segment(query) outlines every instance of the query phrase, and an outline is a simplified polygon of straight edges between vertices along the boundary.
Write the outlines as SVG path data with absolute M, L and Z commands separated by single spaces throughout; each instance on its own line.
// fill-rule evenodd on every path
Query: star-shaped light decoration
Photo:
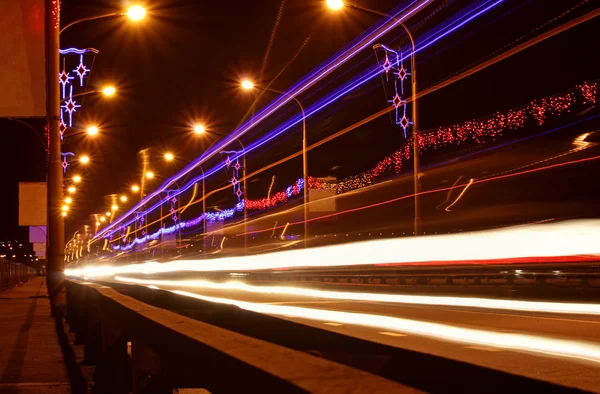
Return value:
M 227 157 L 225 162 L 227 167 L 229 168 L 231 164 L 231 161 L 229 156 Z
M 404 113 L 403 116 L 398 123 L 403 129 L 404 135 L 406 139 L 407 136 L 407 128 L 413 123 L 411 122 L 410 122 L 406 116 L 406 113 Z
M 65 98 L 65 91 L 66 85 L 70 83 L 70 80 L 74 79 L 74 77 L 68 75 L 70 74 L 65 71 L 64 69 L 59 75 L 59 84 L 62 85 L 62 97 Z
M 392 65 L 386 52 L 385 60 L 383 64 L 383 68 L 386 74 L 389 72 L 392 67 Z
M 239 160 L 237 160 L 234 169 L 235 167 L 236 172 L 237 170 L 238 172 L 241 167 Z
M 79 77 L 80 81 L 80 86 L 83 86 L 83 81 L 84 77 L 90 70 L 83 63 L 83 54 L 81 54 L 80 57 L 80 62 L 76 69 L 72 71 L 76 72 Z
M 391 102 L 397 110 L 401 105 L 402 105 L 406 103 L 397 93 L 396 94 L 392 100 L 391 101 Z
M 63 140 L 64 134 L 67 130 L 67 127 L 63 120 L 61 119 L 59 127 L 59 129 L 61 140 Z
M 67 101 L 60 107 L 63 108 L 69 115 L 69 120 L 68 127 L 72 127 L 72 118 L 73 112 L 76 112 L 77 108 L 79 108 L 82 106 L 78 104 L 71 98 L 73 97 L 69 97 Z
M 402 63 L 401 66 L 397 73 L 395 73 L 400 79 L 400 80 L 404 81 L 407 77 L 409 75 L 407 71 L 404 67 Z

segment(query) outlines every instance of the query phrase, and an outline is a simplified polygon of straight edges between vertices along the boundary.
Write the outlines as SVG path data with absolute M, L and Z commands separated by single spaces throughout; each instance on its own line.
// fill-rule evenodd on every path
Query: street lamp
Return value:
M 64 204 L 61 208 L 63 212 L 67 212 L 69 210 L 69 206 L 65 204 L 65 206 Z
M 394 16 L 375 10 L 352 4 L 346 4 L 341 0 L 326 0 L 327 6 L 333 10 L 338 10 L 345 7 L 358 10 L 375 15 L 385 17 L 398 23 L 406 32 L 411 42 L 412 47 L 411 58 L 412 109 L 413 129 L 413 164 L 414 202 L 415 206 L 414 219 L 414 235 L 419 235 L 421 226 L 420 211 L 420 194 L 419 167 L 418 131 L 417 86 L 416 55 L 414 38 L 411 32 L 404 23 L 400 21 Z
M 124 195 L 123 195 L 121 196 L 120 197 L 120 201 L 123 202 L 127 202 L 128 198 Z
M 105 214 L 106 217 L 110 217 L 111 216 L 111 212 L 109 211 L 108 210 Z
M 131 190 L 134 192 L 139 192 L 140 189 L 139 186 L 135 185 L 132 185 Z
M 90 160 L 89 156 L 85 155 L 84 155 L 79 158 L 79 162 L 83 164 L 88 164 Z
M 147 173 L 146 171 L 146 175 L 145 173 L 146 178 L 151 179 L 154 177 L 154 173 L 152 171 L 148 171 Z
M 110 85 L 104 87 L 100 90 L 92 90 L 85 92 L 66 97 L 60 101 L 61 104 L 67 102 L 68 102 L 74 98 L 85 96 L 92 94 L 98 94 L 100 93 L 106 97 L 110 97 L 115 95 L 116 91 L 116 87 Z
M 294 96 L 288 93 L 281 91 L 269 88 L 256 86 L 254 83 L 248 80 L 243 80 L 240 86 L 245 90 L 251 90 L 254 88 L 264 91 L 283 95 L 294 100 L 301 110 L 302 118 L 302 146 L 303 168 L 303 206 L 304 228 L 304 241 L 306 246 L 309 234 L 308 229 L 308 172 L 307 153 L 306 120 L 305 111 L 301 102 Z
M 244 192 L 247 197 L 248 193 L 246 175 L 246 152 L 244 144 L 238 138 L 234 138 L 240 146 L 242 150 L 243 154 L 242 175 L 243 181 L 243 186 Z M 245 202 L 244 204 L 243 214 L 244 218 L 244 239 L 245 251 L 247 251 L 247 208 Z M 202 173 L 202 177 L 203 209 L 203 213 L 207 212 L 206 211 L 205 188 L 205 176 L 203 168 L 200 166 Z M 197 124 L 193 127 L 193 131 L 197 134 L 206 134 L 207 130 L 202 124 Z M 222 137 L 228 137 L 228 136 L 212 131 L 210 131 L 207 133 L 216 135 Z M 206 224 L 205 225 L 204 233 L 206 231 Z M 217 139 L 212 143 L 216 143 Z M 204 223 L 206 223 L 206 219 L 205 218 Z M 209 147 L 207 150 L 211 148 Z
M 115 204 L 114 203 L 111 207 L 112 211 L 114 211 L 118 210 L 118 206 Z
M 129 8 L 126 14 L 133 21 L 138 21 L 144 18 L 146 11 L 143 7 L 139 6 L 136 5 Z
M 98 134 L 99 130 L 99 128 L 95 126 L 89 126 L 86 131 L 88 135 L 93 136 Z
M 199 134 L 204 134 L 206 131 L 206 129 L 204 125 L 200 124 L 195 124 L 193 128 L 194 133 Z
M 341 0 L 326 0 L 326 3 L 329 8 L 333 10 L 338 10 L 344 7 L 344 2 Z
M 72 202 L 72 198 L 70 197 L 66 197 L 65 199 L 65 203 L 67 204 L 71 204 Z
M 61 129 L 60 125 L 61 113 L 61 101 L 58 83 L 49 83 L 46 95 L 46 113 L 48 120 L 48 165 L 47 176 L 48 184 L 47 201 L 48 207 L 55 207 L 63 198 L 63 186 L 64 180 L 61 156 Z M 47 285 L 50 296 L 51 316 L 60 317 L 65 309 L 66 303 L 66 296 L 63 283 L 64 273 L 64 219 L 49 208 L 48 217 L 48 240 Z M 47 4 L 45 15 L 47 57 L 46 55 L 47 75 L 56 76 L 60 75 L 60 34 L 70 27 L 80 22 L 121 15 L 127 15 L 130 19 L 137 20 L 141 19 L 145 14 L 138 5 L 135 9 L 131 9 L 126 13 L 115 13 L 88 17 L 76 20 L 59 29 L 60 23 L 60 5 L 58 0 L 44 2 Z M 66 216 L 64 211 L 61 216 Z
M 164 159 L 169 162 L 174 160 L 174 155 L 171 153 L 165 153 L 164 155 Z
M 99 221 L 101 222 L 105 222 L 106 220 L 106 218 L 104 216 L 100 216 Z
M 113 86 L 107 86 L 102 89 L 102 93 L 106 96 L 109 97 L 113 96 L 116 92 L 116 88 Z
M 252 82 L 248 80 L 245 80 L 241 82 L 241 87 L 246 90 L 249 90 L 253 88 L 254 86 L 253 82 Z
M 76 174 L 73 178 L 73 182 L 78 183 L 80 183 L 82 179 L 81 176 L 77 175 Z
M 68 188 L 68 192 L 71 194 L 74 194 L 76 190 L 77 189 L 73 186 L 71 186 Z
M 119 16 L 127 16 L 130 20 L 134 21 L 138 21 L 144 18 L 147 11 L 142 7 L 138 5 L 135 5 L 128 8 L 126 12 L 119 12 L 100 15 L 79 19 L 66 25 L 60 31 L 60 35 L 68 28 L 78 23 L 88 21 L 110 17 Z

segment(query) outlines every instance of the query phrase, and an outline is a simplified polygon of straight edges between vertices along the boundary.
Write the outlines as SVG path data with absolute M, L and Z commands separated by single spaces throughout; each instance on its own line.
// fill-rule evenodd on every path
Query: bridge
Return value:
M 5 329 L 0 360 L 0 392 L 44 393 L 369 392 L 600 392 L 600 203 L 595 177 L 600 170 L 600 115 L 598 109 L 598 62 L 578 49 L 598 28 L 599 9 L 585 0 L 576 5 L 488 0 L 457 2 L 421 0 L 346 3 L 338 0 L 307 2 L 265 1 L 263 11 L 248 3 L 226 11 L 224 5 L 179 4 L 145 9 L 141 4 L 95 16 L 65 0 L 62 9 L 48 0 L 44 4 L 47 75 L 59 75 L 59 83 L 47 83 L 45 116 L 6 116 L 8 124 L 35 132 L 47 153 L 47 209 L 42 222 L 23 225 L 47 226 L 47 261 L 40 265 L 4 254 L 0 259 L 0 325 Z M 100 87 L 115 66 L 132 69 L 129 80 Z M 261 65 L 243 58 L 259 39 L 268 41 Z M 118 44 L 85 26 L 117 26 Z M 558 53 L 570 53 L 569 71 L 548 67 Z M 209 21 L 212 14 L 220 21 L 230 17 L 228 30 Z M 237 60 L 257 70 L 230 70 Z M 36 196 L 21 213 L 35 213 Z M 208 103 L 221 112 L 221 119 L 206 108 Z M 248 19 L 268 25 L 247 27 Z M 152 77 L 155 88 L 141 86 Z

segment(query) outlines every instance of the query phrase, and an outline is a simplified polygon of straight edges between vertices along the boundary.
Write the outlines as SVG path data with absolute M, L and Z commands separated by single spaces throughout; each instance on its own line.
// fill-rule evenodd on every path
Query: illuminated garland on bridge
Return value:
M 551 116 L 558 116 L 570 112 L 575 102 L 584 105 L 590 104 L 596 105 L 597 82 L 578 84 L 574 91 L 551 97 L 533 100 L 525 106 L 520 108 L 497 113 L 484 119 L 469 121 L 459 124 L 420 132 L 418 136 L 419 150 L 436 149 L 448 146 L 452 144 L 459 144 L 471 141 L 481 144 L 501 136 L 505 132 L 523 128 L 528 118 L 533 119 L 540 127 Z M 370 170 L 337 182 L 330 182 L 322 181 L 309 177 L 309 189 L 316 189 L 325 190 L 338 194 L 343 193 L 373 184 L 374 180 L 385 173 L 389 172 L 400 173 L 404 163 L 412 158 L 412 139 L 399 149 L 385 158 Z
M 524 128 L 528 116 L 542 126 L 549 116 L 557 116 L 570 112 L 575 103 L 596 104 L 597 82 L 577 85 L 574 91 L 552 97 L 533 100 L 524 107 L 497 113 L 487 118 L 465 122 L 460 124 L 419 132 L 419 150 L 435 149 L 454 144 L 458 145 L 471 140 L 480 144 L 500 136 L 506 131 Z M 191 220 L 183 221 L 157 231 L 134 240 L 124 246 L 114 245 L 113 250 L 126 251 L 132 249 L 135 245 L 158 239 L 162 234 L 170 234 L 182 229 L 198 226 L 205 220 L 209 222 L 223 221 L 232 218 L 236 212 L 241 212 L 245 207 L 250 210 L 260 210 L 267 209 L 286 202 L 293 196 L 301 193 L 304 186 L 304 179 L 298 179 L 294 184 L 268 198 L 253 200 L 243 199 L 232 208 L 216 212 L 207 212 Z M 382 160 L 370 170 L 337 182 L 328 182 L 309 177 L 308 181 L 309 189 L 325 190 L 338 194 L 371 185 L 376 178 L 390 171 L 397 173 L 401 172 L 403 163 L 412 158 L 412 142 L 409 141 L 396 151 Z
M 215 212 L 207 212 L 193 219 L 186 221 L 181 221 L 169 227 L 162 228 L 152 234 L 146 235 L 140 238 L 136 238 L 130 243 L 123 246 L 119 245 L 112 246 L 114 251 L 126 251 L 131 249 L 136 245 L 145 243 L 149 241 L 159 239 L 161 235 L 170 234 L 182 229 L 198 226 L 205 220 L 210 223 L 221 221 L 232 218 L 236 212 L 240 212 L 244 210 L 244 206 L 250 210 L 260 210 L 273 207 L 281 203 L 287 202 L 292 196 L 300 194 L 303 189 L 304 183 L 304 179 L 298 179 L 294 185 L 287 187 L 285 191 L 279 192 L 269 198 L 264 198 L 256 200 L 250 200 L 244 199 L 237 203 L 233 208 Z

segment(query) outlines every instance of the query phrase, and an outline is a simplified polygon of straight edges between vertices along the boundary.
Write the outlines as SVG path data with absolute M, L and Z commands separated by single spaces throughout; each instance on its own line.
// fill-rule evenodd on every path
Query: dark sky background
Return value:
M 378 17 L 350 10 L 332 15 L 320 0 L 285 0 L 271 0 L 249 1 L 150 0 L 145 3 L 149 10 L 148 19 L 134 24 L 123 18 L 109 18 L 80 24 L 69 29 L 61 37 L 61 47 L 92 47 L 99 50 L 89 82 L 91 89 L 106 83 L 115 84 L 120 91 L 114 100 L 87 97 L 76 118 L 78 127 L 97 123 L 102 133 L 93 141 L 77 135 L 67 139 L 65 150 L 90 154 L 93 163 L 87 168 L 70 167 L 69 177 L 78 172 L 86 179 L 66 226 L 88 219 L 88 214 L 105 210 L 104 196 L 125 191 L 139 176 L 139 150 L 152 146 L 153 168 L 161 176 L 167 176 L 183 165 L 182 161 L 170 166 L 159 164 L 159 156 L 165 151 L 172 151 L 184 160 L 196 158 L 213 140 L 199 137 L 190 134 L 190 127 L 197 119 L 219 133 L 230 133 L 251 107 L 253 96 L 241 92 L 237 84 L 245 76 L 281 90 L 286 89 L 378 21 Z M 600 66 L 595 48 L 600 24 L 595 20 L 581 25 L 474 76 L 424 98 L 421 103 L 421 128 L 425 129 L 466 120 L 523 104 L 534 98 L 561 92 L 581 82 L 598 78 Z M 579 3 L 575 1 L 550 2 L 546 0 L 516 1 L 507 0 L 488 15 L 456 34 L 451 35 L 419 56 L 419 82 L 422 89 L 431 86 L 521 37 Z M 0 198 L 0 239 L 27 239 L 26 231 L 17 227 L 17 181 L 43 181 L 45 166 L 41 143 L 32 131 L 14 121 L 0 120 L 0 161 L 3 174 Z M 309 174 L 346 176 L 367 169 L 400 145 L 397 139 L 398 131 L 387 118 L 372 126 L 383 131 L 355 133 L 327 146 L 328 153 L 312 159 Z M 63 25 L 78 18 L 119 11 L 129 4 L 123 0 L 63 0 Z M 442 15 L 435 15 L 420 23 L 437 6 L 448 3 L 456 11 L 472 1 L 438 1 L 409 22 L 417 37 L 442 20 Z M 249 156 L 255 167 L 299 149 L 298 139 L 291 135 L 276 146 Z M 315 141 L 341 128 L 335 121 L 326 127 L 314 120 L 308 139 Z M 398 0 L 359 0 L 364 7 L 387 11 L 402 3 Z M 274 78 L 296 53 L 309 35 L 310 40 L 292 64 L 272 83 Z M 386 104 L 379 91 L 380 102 L 365 104 L 365 117 Z M 288 169 L 282 168 L 257 179 L 257 184 L 269 183 L 272 175 L 282 175 Z M 267 59 L 266 52 L 274 24 L 279 17 L 280 23 Z M 593 8 L 588 3 L 574 10 L 566 19 L 571 19 Z M 258 110 L 274 98 L 265 94 L 256 104 Z M 43 121 L 28 120 L 33 127 L 42 130 Z M 283 179 L 277 182 L 276 190 L 284 188 L 289 182 Z M 562 19 L 542 28 L 539 32 L 563 23 Z M 250 198 L 263 197 L 265 193 L 249 193 Z M 343 117 L 343 110 L 338 110 L 332 117 Z M 367 138 L 370 145 L 365 152 L 364 145 Z

